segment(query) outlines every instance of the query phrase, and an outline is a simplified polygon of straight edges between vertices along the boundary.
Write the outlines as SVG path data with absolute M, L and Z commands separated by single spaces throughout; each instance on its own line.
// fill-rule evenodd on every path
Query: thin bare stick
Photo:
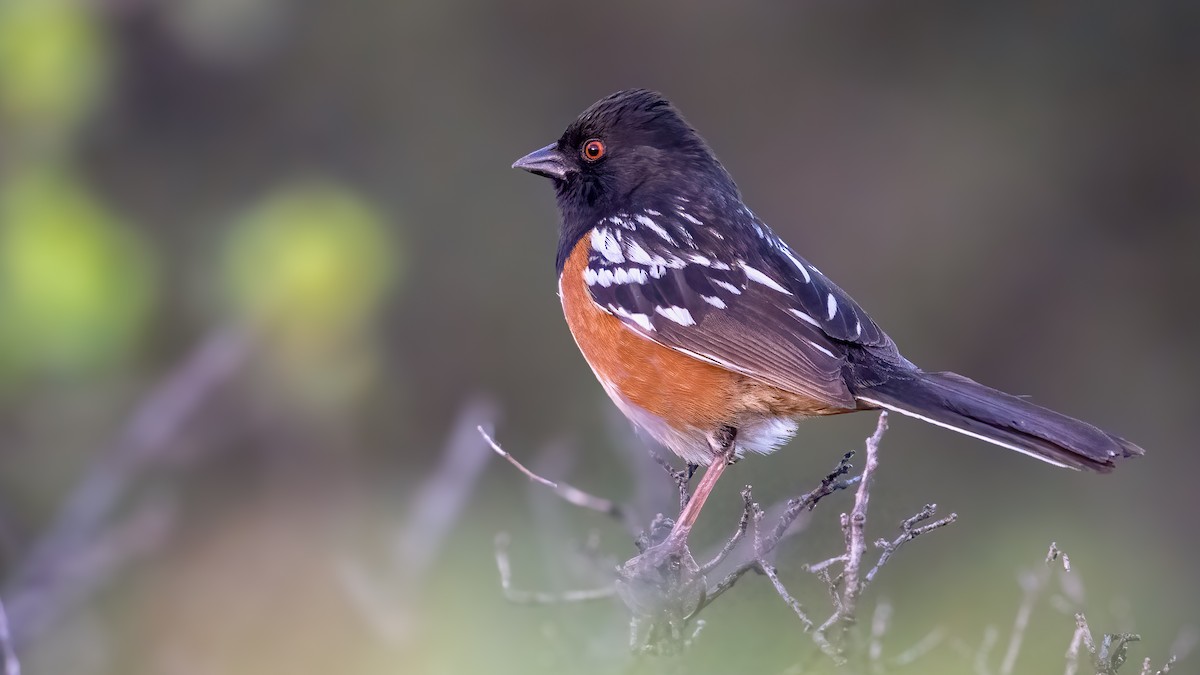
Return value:
M 850 462 L 855 453 L 851 451 L 844 454 L 833 471 L 825 477 L 817 488 L 803 495 L 788 500 L 786 509 L 780 517 L 774 530 L 771 534 L 764 538 L 764 548 L 768 550 L 774 548 L 786 533 L 788 529 L 799 514 L 805 511 L 810 511 L 824 498 L 840 490 L 849 488 L 860 482 L 862 477 L 855 476 L 845 480 L 840 479 L 852 469 Z
M 842 652 L 843 644 L 835 645 L 826 634 L 831 628 L 838 627 L 840 637 L 846 634 L 846 629 L 856 621 L 857 602 L 864 585 L 860 580 L 860 571 L 866 547 L 865 530 L 869 503 L 871 479 L 878 467 L 878 447 L 887 428 L 887 413 L 881 411 L 875 432 L 866 440 L 866 460 L 856 493 L 854 506 L 849 514 L 842 514 L 842 526 L 846 544 L 845 564 L 842 571 L 841 594 L 834 593 L 836 609 L 826 621 L 814 631 L 813 638 L 821 650 L 839 665 L 844 665 L 846 660 Z
M 882 412 L 879 417 L 875 431 L 866 443 L 866 459 L 861 481 L 856 492 L 855 503 L 849 518 L 849 543 L 847 560 L 844 572 L 844 580 L 845 594 L 842 620 L 853 622 L 857 602 L 863 587 L 860 581 L 860 569 L 866 548 L 865 530 L 870 494 L 870 484 L 878 465 L 878 447 L 887 428 L 887 412 Z
M 706 574 L 717 567 L 730 553 L 745 534 L 755 506 L 752 500 L 751 486 L 746 485 L 741 492 L 743 503 L 743 511 L 736 530 L 718 553 L 707 563 L 700 567 L 700 574 Z
M 511 579 L 511 565 L 508 555 L 510 539 L 506 532 L 496 535 L 495 546 L 495 558 L 503 594 L 508 601 L 520 604 L 559 604 L 591 601 L 611 598 L 617 593 L 615 585 L 595 589 L 566 591 L 558 593 L 518 590 L 513 587 Z
M 824 478 L 818 487 L 803 495 L 787 500 L 772 532 L 761 537 L 759 544 L 764 556 L 773 551 L 783 539 L 793 531 L 792 525 L 802 513 L 812 510 L 821 499 L 838 491 L 851 487 L 857 483 L 861 477 L 857 476 L 842 480 L 843 476 L 851 470 L 850 459 L 855 453 L 849 452 L 842 456 L 834 470 Z M 718 597 L 731 588 L 743 575 L 752 570 L 759 570 L 757 556 L 752 552 L 719 582 L 708 591 L 697 612 L 713 602 Z M 748 519 L 749 512 L 743 509 L 743 517 Z M 705 570 L 711 572 L 706 564 Z
M 864 586 L 872 582 L 881 568 L 888 563 L 892 555 L 903 545 L 923 534 L 950 524 L 957 520 L 957 513 L 952 513 L 946 517 L 919 527 L 917 525 L 932 518 L 936 512 L 937 504 L 927 504 L 920 512 L 902 522 L 902 534 L 891 542 L 881 539 L 875 542 L 876 547 L 883 549 L 880 558 L 863 579 Z
M 7 615 L 2 601 L 0 601 L 0 658 L 3 662 L 4 669 L 3 671 L 4 675 L 20 675 L 21 671 L 20 664 L 14 649 L 8 623 Z
M 1075 618 L 1077 629 L 1080 634 L 1082 645 L 1087 651 L 1087 652 L 1093 656 L 1097 655 L 1097 650 L 1091 629 L 1085 616 L 1083 613 L 1076 613 Z
M 771 582 L 777 593 L 794 612 L 802 623 L 806 632 L 812 629 L 814 624 L 804 611 L 801 605 L 787 590 L 780 579 L 774 566 L 766 561 L 764 557 L 768 551 L 764 551 L 759 527 L 764 514 L 759 505 L 755 503 L 752 507 L 752 513 L 754 536 L 754 547 L 755 555 L 759 569 Z
M 599 497 L 583 491 L 568 484 L 549 480 L 535 473 L 506 451 L 480 426 L 477 431 L 492 449 L 532 481 L 548 487 L 564 500 L 578 507 L 603 513 L 625 523 L 628 517 L 624 509 L 618 504 L 610 500 Z
M 698 468 L 697 464 L 687 464 L 684 469 L 675 469 L 670 462 L 657 453 L 653 453 L 653 458 L 668 474 L 672 479 L 676 486 L 679 497 L 679 509 L 681 513 L 684 510 L 691 497 L 690 488 L 690 483 L 694 475 Z
M 1084 627 L 1077 626 L 1065 655 L 1066 657 L 1066 667 L 1063 675 L 1077 675 L 1079 667 L 1079 657 L 1084 638 Z

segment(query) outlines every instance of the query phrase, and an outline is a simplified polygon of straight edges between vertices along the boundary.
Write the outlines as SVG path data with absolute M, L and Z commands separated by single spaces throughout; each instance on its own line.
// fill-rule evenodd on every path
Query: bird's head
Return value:
M 653 91 L 634 89 L 616 92 L 595 103 L 570 124 L 558 140 L 517 160 L 512 166 L 551 179 L 554 183 L 565 229 L 575 223 L 589 227 L 599 219 L 618 212 L 653 207 L 658 200 L 732 191 L 734 198 L 737 192 L 732 180 L 703 140 L 665 97 Z

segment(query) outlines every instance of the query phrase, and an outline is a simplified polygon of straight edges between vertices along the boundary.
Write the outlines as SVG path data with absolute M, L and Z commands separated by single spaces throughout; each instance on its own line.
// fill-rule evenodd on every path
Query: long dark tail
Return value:
M 898 412 L 1029 455 L 1058 466 L 1106 472 L 1111 470 L 1117 460 L 1144 454 L 1143 449 L 1119 437 L 1107 433 L 1096 427 L 975 382 L 951 372 L 933 373 L 916 372 L 856 392 L 856 398 L 863 403 Z

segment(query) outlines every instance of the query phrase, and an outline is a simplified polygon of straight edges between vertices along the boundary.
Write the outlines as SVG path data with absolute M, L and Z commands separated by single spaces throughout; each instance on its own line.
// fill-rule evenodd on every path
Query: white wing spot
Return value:
M 679 212 L 680 216 L 681 216 L 690 222 L 696 225 L 702 225 L 701 221 L 697 219 L 688 213 L 680 209 Z
M 608 307 L 615 315 L 631 320 L 646 331 L 654 331 L 655 329 L 649 316 L 642 313 L 633 313 L 613 304 L 609 304 Z
M 861 321 L 857 320 L 856 319 L 856 323 L 855 338 L 861 337 L 862 329 Z
M 806 340 L 811 346 L 823 353 L 832 358 L 836 358 L 833 352 L 824 347 L 817 343 L 810 340 Z
M 645 265 L 655 264 L 657 256 L 651 256 L 636 240 L 631 240 L 626 243 L 625 252 L 631 262 L 638 264 Z M 665 261 L 660 262 L 665 264 Z
M 608 217 L 607 221 L 626 230 L 632 230 L 635 228 L 634 224 L 622 215 Z
M 829 293 L 827 296 L 827 303 L 828 319 L 832 320 L 835 316 L 838 310 L 838 304 L 833 294 Z
M 720 297 L 714 296 L 707 296 L 701 295 L 701 298 L 707 303 L 719 309 L 726 309 L 726 304 Z
M 766 286 L 776 291 L 790 296 L 792 293 L 787 290 L 775 281 L 760 271 L 747 264 L 742 261 L 741 265 L 746 273 L 748 279 L 755 282 Z
M 665 229 L 646 215 L 638 215 L 634 218 L 639 222 L 656 233 L 661 238 L 672 245 L 678 245 L 675 241 Z
M 613 263 L 624 263 L 625 259 L 621 252 L 621 248 L 613 232 L 607 228 L 598 228 L 593 229 L 591 235 L 591 244 L 593 249 L 598 252 L 607 260 Z
M 735 295 L 739 295 L 742 293 L 741 289 L 734 285 L 730 283 L 723 281 L 715 279 L 711 282 L 723 288 L 731 293 Z
M 647 208 L 645 211 L 648 214 L 652 216 L 659 216 L 663 215 L 659 211 L 652 209 Z
M 654 309 L 657 313 L 669 319 L 682 326 L 690 326 L 696 323 L 689 311 L 685 308 L 676 306 L 664 307 L 659 306 Z
M 805 283 L 811 283 L 811 278 L 810 274 L 806 268 L 788 247 L 780 241 L 780 249 L 791 261 L 794 265 L 801 273 L 804 278 Z
M 788 309 L 792 314 L 804 321 L 816 327 L 820 327 L 820 323 L 814 318 L 808 314 L 800 310 L 794 309 Z

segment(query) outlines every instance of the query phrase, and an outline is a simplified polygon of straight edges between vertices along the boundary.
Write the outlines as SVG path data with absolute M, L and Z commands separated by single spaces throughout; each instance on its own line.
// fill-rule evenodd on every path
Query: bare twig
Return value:
M 852 468 L 850 461 L 855 453 L 851 451 L 844 454 L 833 471 L 825 477 L 817 488 L 803 495 L 788 500 L 784 512 L 780 517 L 773 532 L 764 539 L 764 549 L 769 551 L 777 545 L 799 514 L 813 509 L 824 498 L 840 490 L 846 489 L 860 483 L 862 476 L 852 477 L 846 480 L 841 480 Z
M 622 506 L 611 500 L 596 496 L 563 482 L 555 482 L 536 474 L 504 449 L 480 426 L 477 431 L 492 449 L 532 481 L 550 488 L 561 498 L 578 507 L 603 513 L 630 527 L 631 523 L 630 516 Z M 632 530 L 636 533 L 637 527 L 633 525 Z
M 689 463 L 682 469 L 675 469 L 673 465 L 659 454 L 654 452 L 653 459 L 669 474 L 676 486 L 679 498 L 679 511 L 683 512 L 691 498 L 690 483 L 695 473 L 698 469 L 698 465 Z
M 801 605 L 787 590 L 780 579 L 774 566 L 765 560 L 766 551 L 764 551 L 762 540 L 759 533 L 761 520 L 764 514 L 758 504 L 752 504 L 752 512 L 754 535 L 754 547 L 757 564 L 759 569 L 771 582 L 777 593 L 794 612 L 804 626 L 805 631 L 811 630 L 814 624 L 804 611 Z
M 887 427 L 887 413 L 881 413 L 875 430 L 866 442 L 866 464 L 861 475 L 849 477 L 851 453 L 847 453 L 815 489 L 770 508 L 771 526 L 763 509 L 754 502 L 750 485 L 742 489 L 742 513 L 736 528 L 703 566 L 696 564 L 685 537 L 701 498 L 727 464 L 718 460 L 707 469 L 694 497 L 688 498 L 692 467 L 679 471 L 660 459 L 679 493 L 680 516 L 677 521 L 660 514 L 652 520 L 649 530 L 635 539 L 641 553 L 617 567 L 615 591 L 632 613 L 630 644 L 634 651 L 675 652 L 689 645 L 703 624 L 697 615 L 751 570 L 764 575 L 808 631 L 815 626 L 804 607 L 784 585 L 770 557 L 781 541 L 795 532 L 795 522 L 833 492 L 856 486 L 853 510 L 842 516 L 845 552 L 809 567 L 828 587 L 835 610 L 813 637 L 820 649 L 811 650 L 810 656 L 827 655 L 839 664 L 847 662 L 847 634 L 855 622 L 859 598 L 865 588 L 901 546 L 927 532 L 955 521 L 955 514 L 933 521 L 936 506 L 929 505 L 902 523 L 902 532 L 893 540 L 879 540 L 880 558 L 868 570 L 865 565 L 867 520 L 871 482 L 878 465 L 878 449 Z M 507 535 L 501 533 L 496 540 L 496 563 L 505 597 L 514 602 L 544 604 L 594 600 L 613 596 L 614 586 L 555 593 L 513 589 Z M 529 479 L 547 487 L 572 504 L 631 523 L 630 511 L 613 502 L 548 479 L 523 465 L 480 429 L 481 435 L 493 449 Z M 944 631 L 935 630 L 893 660 L 883 658 L 882 638 L 891 609 L 885 603 L 876 612 L 869 654 L 873 672 L 882 673 L 889 667 L 911 663 L 944 641 Z M 730 570 L 717 584 L 710 585 L 705 576 L 721 568 Z M 751 543 L 746 543 L 748 528 L 753 527 Z
M 743 509 L 742 514 L 735 532 L 711 560 L 700 568 L 700 574 L 706 574 L 717 567 L 729 554 L 736 546 L 744 536 L 756 506 L 753 502 L 751 488 L 748 484 L 742 489 Z M 756 530 L 756 543 L 758 539 Z
M 513 588 L 511 578 L 511 566 L 508 554 L 510 539 L 507 533 L 499 533 L 495 540 L 495 559 L 500 578 L 501 588 L 505 598 L 511 602 L 522 604 L 554 604 L 582 602 L 612 598 L 616 593 L 616 586 L 612 585 L 596 589 L 567 591 L 558 593 L 518 590 Z
M 841 666 L 846 661 L 840 644 L 836 646 L 827 634 L 831 628 L 838 627 L 839 635 L 835 637 L 839 643 L 847 628 L 856 621 L 857 602 L 863 587 L 860 581 L 860 570 L 866 546 L 864 533 L 869 502 L 871 480 L 878 466 L 878 446 L 887 428 L 887 412 L 881 412 L 875 432 L 866 441 L 866 461 L 856 494 L 854 506 L 850 514 L 842 514 L 842 524 L 846 545 L 846 552 L 841 584 L 842 591 L 835 604 L 835 611 L 813 634 L 813 638 L 822 651 Z
M 783 505 L 773 530 L 758 540 L 758 547 L 763 558 L 769 555 L 790 532 L 794 531 L 792 527 L 801 514 L 811 511 L 824 497 L 857 484 L 861 477 L 857 476 L 842 481 L 843 476 L 852 468 L 849 461 L 855 453 L 849 452 L 842 456 L 834 470 L 824 478 L 819 486 L 801 496 L 788 499 Z M 697 612 L 713 602 L 721 595 L 735 585 L 738 580 L 751 570 L 759 570 L 759 554 L 753 550 L 717 584 L 709 589 Z M 744 506 L 742 520 L 730 541 L 722 548 L 722 552 L 733 550 L 744 536 L 745 530 L 744 523 L 748 523 L 752 513 L 750 487 L 746 486 L 742 493 Z M 702 569 L 706 574 L 720 564 L 720 559 L 705 565 Z
M 1077 619 L 1077 626 L 1074 632 L 1065 655 L 1066 659 L 1066 667 L 1063 675 L 1074 675 L 1078 674 L 1079 664 L 1080 650 L 1083 644 L 1086 628 L 1078 624 L 1078 616 Z
M 917 525 L 932 518 L 936 512 L 937 504 L 927 504 L 919 513 L 903 521 L 902 526 L 903 533 L 891 542 L 881 539 L 875 542 L 876 547 L 882 549 L 880 557 L 863 579 L 863 586 L 871 583 L 880 569 L 889 562 L 892 555 L 903 545 L 923 534 L 950 524 L 957 520 L 957 514 L 953 513 L 943 518 L 919 527 Z

